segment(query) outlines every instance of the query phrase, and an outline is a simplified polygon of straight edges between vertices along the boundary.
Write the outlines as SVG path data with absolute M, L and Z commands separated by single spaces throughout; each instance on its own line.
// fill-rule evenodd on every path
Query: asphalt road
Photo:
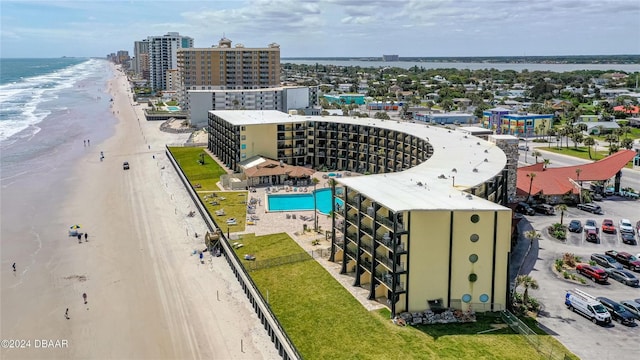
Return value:
M 560 341 L 570 350 L 583 359 L 628 359 L 634 357 L 640 347 L 637 340 L 640 333 L 640 321 L 633 326 L 626 326 L 615 322 L 607 326 L 595 325 L 586 318 L 567 309 L 564 303 L 566 290 L 578 288 L 594 296 L 604 296 L 616 301 L 640 298 L 640 288 L 632 288 L 611 279 L 608 284 L 597 284 L 588 279 L 586 285 L 566 280 L 553 271 L 554 262 L 565 253 L 572 253 L 579 256 L 587 263 L 592 253 L 603 253 L 607 250 L 613 249 L 639 254 L 640 246 L 622 244 L 618 235 L 601 234 L 601 244 L 585 243 L 583 233 L 575 234 L 570 232 L 566 243 L 551 238 L 546 230 L 549 225 L 560 221 L 560 214 L 552 216 L 538 215 L 525 217 L 524 223 L 519 226 L 521 231 L 535 230 L 541 233 L 543 239 L 533 244 L 531 251 L 533 256 L 529 256 L 522 267 L 520 273 L 528 273 L 539 282 L 539 290 L 530 290 L 530 294 L 539 300 L 543 307 L 538 319 L 541 326 Z M 610 197 L 600 203 L 605 212 L 605 215 L 594 215 L 572 207 L 565 212 L 563 223 L 567 224 L 573 219 L 580 219 L 583 223 L 587 219 L 595 219 L 600 227 L 604 218 L 612 219 L 617 226 L 619 218 L 630 218 L 633 224 L 640 219 L 640 201 L 634 201 L 618 197 Z M 634 273 L 639 278 L 640 273 Z

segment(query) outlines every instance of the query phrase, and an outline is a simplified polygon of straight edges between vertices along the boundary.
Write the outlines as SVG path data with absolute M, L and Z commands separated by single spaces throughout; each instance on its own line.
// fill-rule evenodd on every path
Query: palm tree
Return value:
M 547 146 L 550 147 L 551 147 L 551 138 L 552 136 L 556 136 L 557 133 L 555 129 L 554 128 L 550 128 L 547 132 L 549 145 Z
M 320 180 L 315 177 L 314 176 L 311 180 L 314 186 L 313 201 L 314 199 L 314 230 L 318 231 L 317 230 L 318 228 L 317 219 L 317 206 L 316 191 L 316 187 Z
M 560 204 L 556 206 L 556 208 L 559 212 L 560 210 L 561 216 L 560 221 L 560 225 L 564 225 L 563 224 L 564 213 L 568 208 L 566 204 Z
M 530 201 L 531 197 L 532 186 L 534 178 L 536 177 L 536 173 L 532 173 L 534 172 L 527 174 L 528 177 L 530 177 L 530 184 L 527 201 Z
M 519 286 L 520 285 L 524 287 L 523 302 L 525 306 L 528 304 L 529 299 L 528 292 L 529 288 L 534 289 L 534 290 L 539 289 L 539 286 L 536 280 L 531 277 L 532 276 L 526 275 L 519 275 L 516 280 L 516 284 Z
M 541 154 L 538 150 L 534 150 L 532 154 L 535 158 L 535 162 L 538 163 L 538 161 L 537 161 L 539 156 L 542 156 L 542 152 Z
M 529 243 L 533 243 L 534 240 L 540 240 L 541 238 L 541 234 L 538 232 L 534 230 L 529 231 L 525 232 L 525 238 L 526 238 L 531 242 Z
M 595 145 L 595 140 L 593 137 L 589 136 L 588 136 L 583 140 L 584 146 L 585 144 L 588 148 L 589 158 L 592 159 L 591 150 L 591 146 Z
M 543 169 L 546 169 L 551 162 L 549 159 L 543 159 L 544 166 Z

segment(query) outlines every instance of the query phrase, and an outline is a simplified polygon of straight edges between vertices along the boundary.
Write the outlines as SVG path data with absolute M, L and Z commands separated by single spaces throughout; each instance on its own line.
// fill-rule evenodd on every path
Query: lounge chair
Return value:
M 296 215 L 294 214 L 290 215 L 292 216 L 292 219 L 296 219 Z
M 286 214 L 286 219 L 290 219 L 291 217 L 291 215 L 290 214 Z
M 225 212 L 224 209 L 219 209 L 221 210 L 216 210 L 215 213 L 217 216 L 223 216 L 227 214 Z

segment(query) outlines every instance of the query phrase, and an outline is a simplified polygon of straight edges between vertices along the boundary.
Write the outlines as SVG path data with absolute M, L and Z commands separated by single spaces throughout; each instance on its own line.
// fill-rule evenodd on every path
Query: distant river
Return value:
M 568 71 L 583 70 L 622 71 L 627 73 L 640 72 L 640 64 L 558 64 L 536 63 L 477 63 L 455 62 L 425 62 L 403 61 L 392 62 L 374 61 L 350 60 L 337 60 L 293 59 L 282 58 L 281 63 L 287 63 L 313 65 L 317 64 L 324 65 L 349 66 L 372 67 L 376 68 L 383 67 L 397 67 L 407 69 L 416 66 L 426 69 L 439 69 L 448 68 L 478 70 L 481 69 L 513 70 L 520 72 L 524 70 L 535 71 L 570 72 Z

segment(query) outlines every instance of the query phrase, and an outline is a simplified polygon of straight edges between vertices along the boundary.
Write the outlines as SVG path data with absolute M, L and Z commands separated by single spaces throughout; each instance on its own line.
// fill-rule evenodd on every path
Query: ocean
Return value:
M 113 67 L 108 61 L 99 59 L 60 58 L 56 59 L 0 59 L 0 218 L 0 239 L 3 263 L 16 259 L 34 261 L 37 253 L 51 237 L 42 236 L 53 229 L 43 228 L 41 224 L 50 223 L 55 216 L 61 203 L 71 191 L 69 179 L 75 169 L 82 165 L 80 160 L 87 154 L 98 156 L 100 143 L 114 133 L 116 119 L 111 110 L 107 83 L 114 75 Z M 90 140 L 91 146 L 85 146 L 84 140 Z M 63 236 L 66 230 L 62 227 L 58 230 Z

